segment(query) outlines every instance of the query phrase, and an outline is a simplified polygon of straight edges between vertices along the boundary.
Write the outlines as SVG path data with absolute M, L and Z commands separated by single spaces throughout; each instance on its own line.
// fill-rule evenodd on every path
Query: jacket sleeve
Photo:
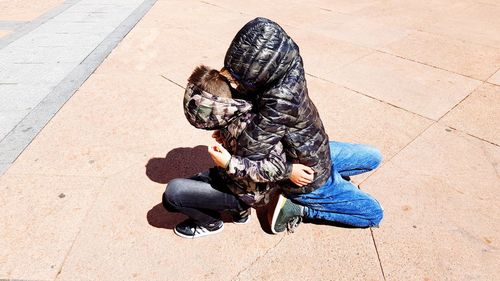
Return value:
M 291 173 L 292 167 L 292 163 L 287 163 L 285 154 L 281 143 L 278 143 L 266 158 L 259 160 L 252 160 L 251 159 L 233 155 L 227 168 L 227 173 L 235 178 L 244 178 L 256 182 L 274 182 L 288 179 Z
M 258 106 L 258 112 L 239 137 L 238 142 L 239 155 L 232 158 L 229 166 L 228 173 L 238 177 L 244 177 L 257 182 L 272 182 L 282 180 L 289 177 L 292 169 L 292 164 L 287 162 L 281 141 L 286 133 L 288 126 L 295 119 L 297 106 L 287 99 L 292 96 L 286 88 L 280 87 L 272 88 L 262 94 Z

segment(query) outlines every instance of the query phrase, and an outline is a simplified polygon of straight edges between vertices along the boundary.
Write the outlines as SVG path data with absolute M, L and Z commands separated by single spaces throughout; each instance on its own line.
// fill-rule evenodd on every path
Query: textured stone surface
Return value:
M 497 86 L 485 83 L 475 91 L 444 117 L 441 121 L 445 124 L 499 145 L 500 143 L 500 86 Z
M 377 53 L 363 58 L 341 69 L 334 71 L 324 76 L 329 80 L 352 89 L 382 100 L 402 108 L 435 120 L 439 118 L 452 108 L 481 83 L 472 79 L 393 56 L 385 54 Z
M 499 70 L 489 78 L 488 82 L 492 83 L 493 84 L 499 85 L 500 87 L 500 70 Z
M 424 133 L 360 186 L 378 198 L 385 209 L 385 218 L 379 229 L 374 229 L 374 235 L 387 280 L 413 280 L 432 279 L 439 276 L 447 280 L 495 280 L 499 278 L 498 261 L 500 259 L 499 246 L 500 209 L 498 205 L 500 183 L 499 178 L 500 148 L 444 126 L 437 124 Z
M 416 32 L 399 41 L 384 47 L 383 50 L 396 55 L 415 61 L 447 70 L 483 81 L 490 77 L 500 66 L 500 48 L 496 48 L 467 42 L 450 38 L 445 36 L 436 35 L 423 32 Z
M 0 1 L 0 19 L 5 20 L 32 20 L 36 18 L 51 9 L 59 5 L 65 1 L 61 0 L 46 0 L 42 1 L 30 0 L 26 1 L 22 0 L 11 0 L 7 1 Z
M 73 280 L 78 279 L 121 280 L 134 279 L 147 280 L 162 279 L 175 280 L 184 279 L 211 280 L 231 280 L 242 270 L 280 241 L 281 237 L 269 235 L 263 232 L 255 216 L 249 225 L 238 225 L 227 223 L 223 232 L 219 235 L 196 240 L 183 239 L 174 235 L 172 228 L 186 217 L 182 215 L 166 212 L 160 204 L 164 186 L 152 182 L 147 178 L 141 165 L 136 165 L 109 178 L 106 182 L 101 193 L 87 219 L 83 224 L 83 228 L 63 268 L 58 280 Z
M 0 279 L 59 280 L 282 280 L 497 280 L 499 253 L 498 165 L 500 161 L 497 128 L 498 59 L 498 2 L 493 0 L 431 1 L 326 0 L 273 2 L 216 0 L 198 1 L 158 1 L 158 2 L 49 122 L 12 165 L 0 158 L 0 170 L 7 170 L 0 180 Z M 302 224 L 293 235 L 268 235 L 267 224 L 253 215 L 251 224 L 241 226 L 228 223 L 220 235 L 192 241 L 176 237 L 172 229 L 184 216 L 167 212 L 159 205 L 165 186 L 172 178 L 189 176 L 213 165 L 205 147 L 213 142 L 209 132 L 192 128 L 184 118 L 181 103 L 186 79 L 196 65 L 202 63 L 217 68 L 221 67 L 228 43 L 243 24 L 257 16 L 266 16 L 279 22 L 298 43 L 304 58 L 310 95 L 317 106 L 330 139 L 370 144 L 380 149 L 385 157 L 381 168 L 372 173 L 354 177 L 353 181 L 378 199 L 386 209 L 380 229 L 349 229 L 326 225 Z M 121 13 L 142 1 L 136 0 L 98 7 L 103 1 L 65 2 L 66 12 L 38 27 L 36 36 L 25 34 L 13 41 L 20 43 L 44 43 L 34 48 L 1 48 L 0 65 L 0 90 L 6 102 L 0 104 L 4 111 L 29 110 L 50 88 L 42 88 L 38 80 L 55 81 L 62 66 L 79 61 L 78 54 L 71 48 L 75 38 L 88 38 L 81 48 L 89 47 L 111 31 L 110 26 L 121 21 L 113 12 Z M 38 77 L 32 79 L 21 71 L 4 72 L 6 62 L 48 63 L 54 71 L 48 74 L 31 65 Z M 40 91 L 11 91 L 16 81 L 30 83 Z M 15 26 L 24 22 L 7 22 L 0 15 L 0 26 Z M 62 33 L 51 39 L 50 34 L 55 30 Z M 45 13 L 45 8 L 36 10 L 38 15 Z M 31 132 L 35 128 L 21 127 Z
M 334 228 L 330 226 L 305 224 L 300 226 L 293 235 L 285 235 L 281 241 L 243 271 L 238 274 L 236 280 L 332 280 L 383 280 L 376 252 L 366 250 L 374 247 L 370 231 L 366 229 L 346 229 Z M 347 266 L 346 262 L 351 260 L 352 264 Z
M 0 181 L 0 200 L 1 204 L 0 221 L 0 247 L 2 251 L 0 257 L 0 280 L 5 278 L 37 280 L 53 280 L 60 269 L 80 230 L 82 222 L 96 198 L 97 193 L 103 183 L 103 179 L 80 177 L 69 177 L 30 175 L 21 176 L 12 174 L 3 176 Z
M 0 38 L 2 38 L 2 37 L 7 35 L 12 32 L 9 30 L 0 30 Z

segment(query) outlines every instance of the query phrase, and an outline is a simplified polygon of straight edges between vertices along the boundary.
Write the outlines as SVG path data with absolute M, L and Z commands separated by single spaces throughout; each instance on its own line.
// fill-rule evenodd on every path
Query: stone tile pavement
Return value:
M 478 280 L 499 280 L 500 178 L 500 4 L 495 0 L 363 1 L 275 1 L 271 2 L 214 0 L 102 1 L 46 1 L 44 5 L 20 5 L 21 1 L 8 2 L 17 9 L 0 9 L 0 29 L 10 32 L 0 38 L 0 128 L 7 132 L 0 143 L 0 232 L 0 278 L 31 280 Z M 376 172 L 354 178 L 359 187 L 374 195 L 385 207 L 385 217 L 379 229 L 353 229 L 303 223 L 294 234 L 270 235 L 255 215 L 249 226 L 227 224 L 222 235 L 191 241 L 176 237 L 170 229 L 184 217 L 164 211 L 160 203 L 165 184 L 174 177 L 187 176 L 211 165 L 205 150 L 211 134 L 192 128 L 185 120 L 180 106 L 187 75 L 200 62 L 220 68 L 229 42 L 242 25 L 257 16 L 269 17 L 281 24 L 300 46 L 306 69 L 310 95 L 317 106 L 331 139 L 372 144 L 380 149 L 386 159 Z

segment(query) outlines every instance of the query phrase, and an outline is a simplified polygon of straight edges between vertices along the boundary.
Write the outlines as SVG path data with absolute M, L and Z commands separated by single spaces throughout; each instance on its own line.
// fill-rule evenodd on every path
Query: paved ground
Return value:
M 265 5 L 258 1 L 207 0 L 203 1 L 104 1 L 0 1 L 0 129 L 0 171 L 4 172 L 0 179 L 0 279 L 59 280 L 499 280 L 500 252 L 500 172 L 500 5 L 497 0 L 429 1 L 317 1 L 274 1 Z M 360 187 L 374 195 L 385 207 L 385 219 L 379 229 L 351 229 L 304 223 L 291 235 L 268 235 L 255 215 L 251 225 L 239 226 L 228 223 L 221 235 L 192 241 L 176 237 L 170 229 L 184 217 L 164 211 L 159 204 L 164 185 L 172 178 L 189 175 L 210 165 L 204 146 L 211 143 L 210 134 L 191 127 L 184 119 L 180 104 L 187 75 L 199 63 L 220 67 L 228 44 L 240 26 L 258 15 L 277 20 L 298 43 L 305 62 L 310 95 L 316 103 L 331 139 L 372 144 L 380 148 L 385 157 L 382 167 L 373 173 L 353 179 Z

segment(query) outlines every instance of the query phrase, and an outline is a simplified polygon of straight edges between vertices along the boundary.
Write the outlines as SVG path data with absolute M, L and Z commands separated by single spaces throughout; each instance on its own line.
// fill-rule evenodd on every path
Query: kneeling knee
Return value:
M 370 213 L 369 217 L 370 223 L 370 227 L 377 226 L 379 225 L 384 216 L 384 211 L 380 204 L 376 201 L 375 201 Z
M 174 179 L 169 182 L 163 195 L 163 198 L 164 206 L 166 205 L 169 207 L 174 207 L 178 205 L 178 202 L 182 201 L 181 200 L 183 191 L 183 187 L 182 183 L 183 179 Z
M 383 157 L 381 153 L 377 148 L 371 147 L 369 148 L 371 157 L 370 158 L 370 163 L 371 169 L 374 169 L 378 167 L 382 161 L 383 159 Z

